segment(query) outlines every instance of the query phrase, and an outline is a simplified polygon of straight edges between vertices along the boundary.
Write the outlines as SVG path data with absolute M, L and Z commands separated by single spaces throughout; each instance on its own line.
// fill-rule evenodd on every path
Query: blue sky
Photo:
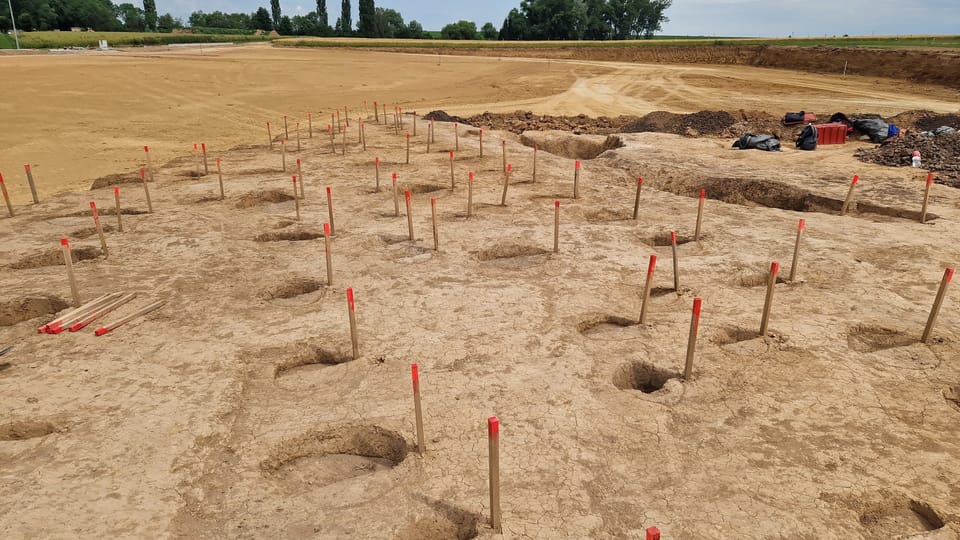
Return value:
M 671 21 L 664 26 L 664 33 L 686 35 L 767 36 L 879 35 L 934 34 L 960 34 L 960 0 L 811 0 L 788 2 L 777 0 L 675 0 L 667 13 Z M 405 21 L 418 20 L 427 30 L 438 30 L 445 24 L 461 19 L 475 21 L 479 27 L 485 22 L 492 22 L 498 29 L 510 9 L 519 5 L 520 0 L 459 1 L 455 0 L 384 0 L 376 2 L 376 6 L 395 9 L 403 15 Z M 251 12 L 260 6 L 269 7 L 269 0 L 158 0 L 159 13 L 169 12 L 186 20 L 190 12 L 201 9 L 207 12 L 218 10 Z M 281 0 L 282 12 L 288 15 L 302 14 L 316 10 L 315 0 Z M 341 0 L 326 0 L 331 25 L 340 14 Z M 357 19 L 357 0 L 351 0 L 354 23 Z

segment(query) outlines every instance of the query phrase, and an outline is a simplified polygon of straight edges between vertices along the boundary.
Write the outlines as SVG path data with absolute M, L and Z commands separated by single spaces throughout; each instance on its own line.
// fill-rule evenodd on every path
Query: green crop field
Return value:
M 802 46 L 857 47 L 915 47 L 960 48 L 960 36 L 927 36 L 819 38 L 719 38 L 665 36 L 649 40 L 609 41 L 482 41 L 375 39 L 331 38 L 287 38 L 276 40 L 275 44 L 282 46 L 305 47 L 351 47 L 467 48 L 542 49 L 552 48 L 579 47 L 615 48 L 632 47 L 696 46 Z
M 129 46 L 160 45 L 184 43 L 242 42 L 257 41 L 268 41 L 272 38 L 265 36 L 230 34 L 183 34 L 161 33 L 111 32 L 25 32 L 20 35 L 21 48 L 48 49 L 70 47 L 96 47 L 101 39 L 106 39 L 111 46 Z M 13 36 L 1 36 L 0 41 L 0 48 L 12 48 L 14 43 Z

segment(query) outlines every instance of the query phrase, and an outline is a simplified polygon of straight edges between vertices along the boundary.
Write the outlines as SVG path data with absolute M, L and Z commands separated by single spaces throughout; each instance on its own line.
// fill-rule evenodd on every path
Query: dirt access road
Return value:
M 190 151 L 194 142 L 205 142 L 214 153 L 264 136 L 264 122 L 272 121 L 276 132 L 284 114 L 305 121 L 307 111 L 315 112 L 316 129 L 326 128 L 332 110 L 348 105 L 355 114 L 365 102 L 401 103 L 406 110 L 442 108 L 453 114 L 512 111 L 518 109 L 557 115 L 643 114 L 656 110 L 691 112 L 707 109 L 754 109 L 779 114 L 787 110 L 832 110 L 891 114 L 909 109 L 956 110 L 956 90 L 869 78 L 829 76 L 738 66 L 677 66 L 586 61 L 448 56 L 419 55 L 347 50 L 273 48 L 262 44 L 230 48 L 160 51 L 131 50 L 112 54 L 17 56 L 0 58 L 0 73 L 8 82 L 0 108 L 6 129 L 0 131 L 0 166 L 18 203 L 29 200 L 22 164 L 33 163 L 41 195 L 89 187 L 91 179 L 143 166 L 142 145 L 149 144 L 159 162 Z

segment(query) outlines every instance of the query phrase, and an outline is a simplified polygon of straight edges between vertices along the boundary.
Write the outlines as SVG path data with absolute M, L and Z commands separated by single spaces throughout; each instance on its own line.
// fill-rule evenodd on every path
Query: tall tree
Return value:
M 281 8 L 279 0 L 270 0 L 273 27 L 276 31 L 279 27 L 280 21 L 282 15 L 281 12 Z
M 329 18 L 326 5 L 326 0 L 317 0 L 317 14 L 321 28 L 329 28 Z
M 376 10 L 374 0 L 359 0 L 358 5 L 359 10 L 358 31 L 361 36 L 366 37 L 376 37 Z
M 144 19 L 147 30 L 155 31 L 157 27 L 157 21 L 158 15 L 155 0 L 143 0 L 144 12 Z
M 338 21 L 337 34 L 344 36 L 349 36 L 352 32 L 352 24 L 351 5 L 350 0 L 342 0 L 341 12 L 341 16 Z
M 272 29 L 273 25 L 270 14 L 264 7 L 259 7 L 253 15 L 251 19 L 251 25 L 256 30 L 268 31 Z

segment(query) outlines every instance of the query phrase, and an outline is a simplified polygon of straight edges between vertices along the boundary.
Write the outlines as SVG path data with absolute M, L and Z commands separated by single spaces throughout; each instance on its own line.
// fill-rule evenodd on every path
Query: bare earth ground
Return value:
M 583 163 L 580 199 L 572 200 L 573 159 L 540 151 L 533 184 L 532 150 L 512 134 L 487 132 L 481 161 L 476 132 L 462 128 L 451 190 L 448 152 L 456 145 L 451 124 L 438 123 L 429 155 L 421 121 L 407 166 L 402 137 L 368 119 L 368 151 L 362 152 L 352 125 L 346 155 L 332 155 L 328 138 L 302 139 L 305 181 L 302 223 L 295 223 L 291 181 L 260 127 L 260 120 L 382 99 L 461 114 L 495 109 L 512 88 L 493 86 L 504 69 L 528 81 L 518 101 L 541 97 L 554 114 L 643 113 L 634 102 L 674 111 L 737 107 L 744 79 L 759 80 L 779 71 L 713 67 L 714 78 L 661 99 L 620 72 L 644 66 L 564 65 L 564 73 L 533 73 L 532 62 L 464 58 L 446 59 L 356 52 L 290 51 L 250 48 L 212 57 L 173 55 L 1 59 L 27 72 L 35 90 L 4 101 L 4 115 L 23 127 L 16 141 L 4 130 L 2 164 L 30 159 L 41 170 L 81 171 L 44 191 L 42 204 L 28 207 L 17 179 L 17 216 L 0 229 L 0 345 L 17 345 L 0 366 L 0 537 L 489 538 L 485 422 L 493 414 L 502 419 L 503 535 L 510 538 L 642 538 L 644 527 L 659 526 L 666 538 L 960 538 L 958 300 L 951 289 L 930 344 L 917 343 L 944 267 L 959 260 L 960 194 L 934 185 L 928 224 L 917 222 L 923 185 L 918 171 L 859 163 L 852 154 L 862 143 L 775 154 L 732 150 L 728 140 L 649 133 L 622 135 L 622 146 Z M 108 322 L 156 299 L 168 299 L 162 310 L 98 339 L 89 330 L 55 337 L 35 333 L 71 297 L 55 253 L 61 235 L 90 258 L 75 266 L 84 297 L 120 290 L 141 293 Z M 811 108 L 844 110 L 852 100 L 870 111 L 955 110 L 945 89 L 883 93 L 870 81 L 794 74 L 794 84 L 776 91 L 784 107 L 797 92 Z M 143 141 L 164 156 L 151 189 L 155 213 L 149 214 L 139 185 L 122 184 L 124 232 L 108 232 L 109 258 L 95 257 L 99 242 L 84 211 L 90 199 L 109 209 L 112 190 L 76 191 L 93 177 L 133 168 Z M 767 267 L 775 259 L 788 268 L 798 218 L 807 219 L 798 283 L 777 285 L 770 333 L 757 336 Z M 223 158 L 227 198 L 220 202 L 215 175 L 193 178 L 192 139 L 204 140 Z M 425 457 L 416 455 L 409 363 L 420 363 L 427 437 Z M 693 297 L 703 297 L 704 310 L 693 380 L 680 380 Z M 604 82 L 631 97 L 622 111 L 603 91 L 581 91 L 581 101 L 550 94 L 577 78 Z M 326 285 L 321 224 L 327 221 L 326 184 L 335 194 L 334 284 Z M 389 177 L 394 170 L 413 195 L 415 242 L 407 241 L 406 216 L 395 217 Z M 659 255 L 649 325 L 635 325 L 650 254 Z M 345 287 L 356 290 L 361 357 L 351 361 Z M 680 233 L 680 294 L 671 291 L 670 248 L 661 240 L 672 229 Z M 501 207 L 500 136 L 515 169 L 506 207 Z M 378 73 L 360 92 L 333 76 L 350 70 Z M 708 192 L 702 240 L 692 243 L 698 189 Z M 851 213 L 836 215 L 853 173 L 862 177 Z M 475 216 L 465 219 L 467 171 L 476 171 Z M 560 253 L 552 254 L 553 200 L 561 199 Z M 432 251 L 430 197 L 439 209 L 440 251 Z M 637 176 L 645 178 L 639 220 L 630 220 Z M 833 82 L 810 98 L 803 77 Z M 382 192 L 374 192 L 374 155 L 382 157 Z M 69 88 L 82 106 L 67 106 L 57 94 Z M 111 83 L 126 88 L 112 97 L 97 92 Z M 34 119 L 61 117 L 55 129 Z M 538 142 L 570 135 L 530 134 Z

